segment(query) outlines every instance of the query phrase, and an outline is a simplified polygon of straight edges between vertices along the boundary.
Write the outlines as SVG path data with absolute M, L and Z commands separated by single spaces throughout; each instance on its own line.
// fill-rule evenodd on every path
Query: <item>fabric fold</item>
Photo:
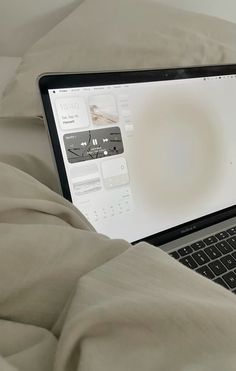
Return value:
M 235 342 L 231 340 L 236 338 L 236 313 L 235 309 L 236 298 L 228 291 L 184 267 L 159 249 L 142 243 L 124 252 L 115 258 L 89 273 L 78 280 L 76 292 L 72 301 L 58 345 L 56 357 L 55 371 L 75 370 L 84 371 L 91 370 L 95 371 L 106 370 L 143 370 L 152 371 L 156 370 L 165 371 L 173 370 L 196 371 L 222 370 L 233 371 L 236 363 Z
M 95 232 L 87 220 L 73 205 L 26 173 L 7 164 L 7 157 L 0 164 L 1 179 L 0 186 L 0 355 L 0 370 L 7 371 L 134 371 L 170 371 L 234 371 L 236 362 L 235 344 L 236 340 L 236 298 L 233 294 L 180 264 L 161 250 L 144 243 L 133 246 L 122 240 L 113 240 Z
M 0 225 L 1 243 L 0 252 L 1 256 L 0 285 L 0 318 L 39 326 L 49 329 L 53 327 L 73 290 L 77 279 L 82 275 L 102 264 L 128 248 L 129 244 L 124 241 L 113 241 L 102 235 L 97 234 L 81 213 L 67 201 L 30 176 L 11 166 L 0 163 L 1 176 L 0 193 Z

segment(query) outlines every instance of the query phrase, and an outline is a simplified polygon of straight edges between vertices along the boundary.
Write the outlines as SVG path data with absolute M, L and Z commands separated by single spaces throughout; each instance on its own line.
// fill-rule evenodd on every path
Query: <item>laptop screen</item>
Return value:
M 85 215 L 97 231 L 114 238 L 123 238 L 132 242 L 221 210 L 236 204 L 236 75 L 231 75 L 217 76 L 123 84 L 61 88 L 49 90 L 49 95 L 63 158 L 73 204 Z

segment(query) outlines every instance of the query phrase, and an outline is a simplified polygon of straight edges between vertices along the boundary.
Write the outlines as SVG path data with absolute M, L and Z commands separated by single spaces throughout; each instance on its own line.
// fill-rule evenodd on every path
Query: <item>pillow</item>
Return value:
M 1 17 L 0 28 L 0 47 L 1 55 L 14 56 L 22 56 L 29 48 L 32 45 L 56 25 L 74 10 L 82 0 L 39 0 L 19 0 L 9 0 L 5 1 L 0 1 L 0 13 Z
M 19 65 L 21 61 L 21 58 L 19 57 L 10 57 L 0 56 L 0 100 L 2 96 L 2 94 L 8 84 L 14 77 L 15 76 L 16 70 Z
M 228 63 L 236 61 L 236 25 L 229 22 L 168 7 L 153 0 L 86 0 L 71 14 L 32 47 L 24 57 L 13 84 L 9 85 L 5 92 L 0 111 L 0 116 L 36 116 L 41 115 L 41 107 L 36 85 L 36 77 L 43 72 L 65 72 L 132 69 L 150 68 L 207 64 L 217 64 Z

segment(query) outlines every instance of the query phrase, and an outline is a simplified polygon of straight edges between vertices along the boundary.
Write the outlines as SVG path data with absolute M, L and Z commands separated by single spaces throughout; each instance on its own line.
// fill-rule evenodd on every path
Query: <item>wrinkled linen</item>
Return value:
M 227 291 L 182 266 L 160 250 L 143 243 L 133 247 L 123 240 L 112 240 L 95 232 L 79 211 L 52 190 L 58 190 L 45 134 L 39 120 L 2 121 L 0 127 L 0 347 L 0 371 L 111 371 L 124 370 L 183 371 L 236 370 L 236 328 L 235 297 Z M 9 86 L 5 96 L 3 116 L 34 116 L 41 113 L 38 96 L 35 88 L 35 76 L 46 71 L 67 71 L 132 68 L 235 62 L 235 50 L 236 30 L 235 25 L 208 17 L 167 9 L 153 1 L 128 1 L 88 0 L 30 49 L 19 68 L 15 84 Z
M 34 117 L 42 114 L 39 96 L 36 87 L 36 80 L 39 75 L 46 72 L 73 72 L 157 68 L 198 65 L 236 63 L 236 24 L 208 16 L 172 8 L 153 0 L 85 0 L 72 13 L 34 44 L 23 57 L 14 80 L 7 88 L 0 103 L 0 117 Z
M 9 164 L 31 175 L 54 191 L 59 192 L 59 185 L 57 175 L 56 167 L 53 161 L 48 138 L 43 120 L 39 118 L 12 118 L 10 119 L 0 119 L 0 161 L 5 161 Z
M 134 247 L 122 240 L 112 240 L 95 232 L 86 219 L 68 202 L 25 172 L 23 158 L 20 170 L 8 164 L 6 155 L 0 164 L 0 236 L 0 370 L 35 371 L 98 371 L 135 370 L 182 371 L 223 370 L 232 371 L 236 369 L 236 297 L 226 290 L 184 267 L 159 249 L 142 242 Z

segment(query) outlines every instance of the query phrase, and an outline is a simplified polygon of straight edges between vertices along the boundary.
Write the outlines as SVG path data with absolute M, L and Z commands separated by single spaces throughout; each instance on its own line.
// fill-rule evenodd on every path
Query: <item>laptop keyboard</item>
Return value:
M 202 240 L 197 241 L 190 245 L 179 248 L 179 249 L 169 253 L 172 257 L 176 259 L 181 263 L 208 278 L 230 290 L 236 294 L 236 226 L 212 235 Z

